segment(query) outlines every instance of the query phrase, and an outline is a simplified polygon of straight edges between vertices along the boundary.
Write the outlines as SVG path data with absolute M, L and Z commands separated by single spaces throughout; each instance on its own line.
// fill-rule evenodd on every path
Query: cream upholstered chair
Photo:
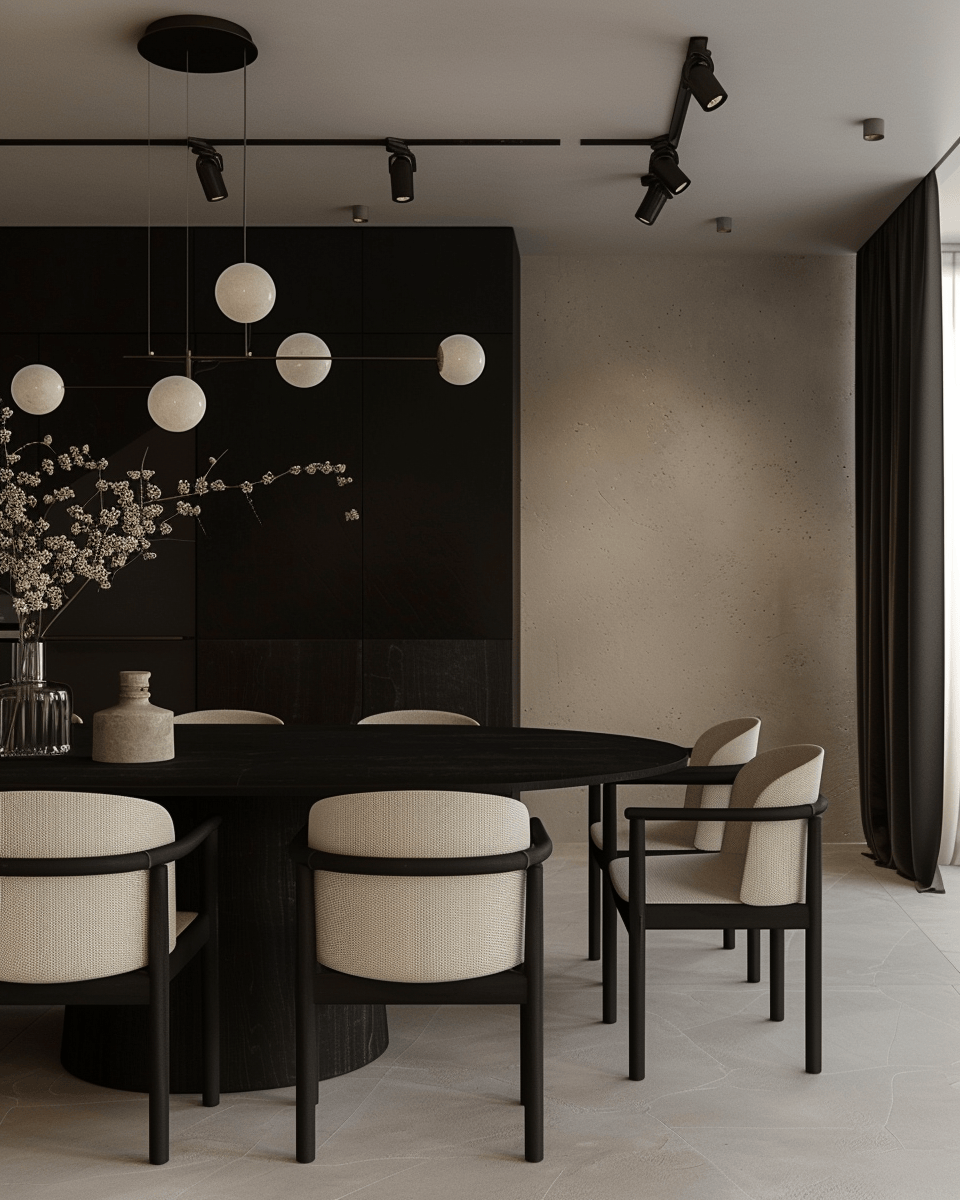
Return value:
M 603 958 L 603 1019 L 606 1024 L 616 1022 L 616 913 L 612 895 L 603 896 L 604 871 L 612 860 L 627 853 L 627 837 L 617 827 L 617 785 L 606 785 L 602 804 L 600 787 L 590 789 L 588 879 L 589 959 Z M 756 756 L 761 721 L 753 717 L 733 719 L 716 725 L 702 733 L 691 750 L 686 767 L 635 782 L 646 785 L 665 784 L 685 786 L 684 809 L 727 808 L 732 784 L 740 765 Z M 717 852 L 724 833 L 720 825 L 673 820 L 649 823 L 647 837 L 647 854 Z M 759 939 L 748 933 L 748 981 L 759 981 Z M 731 950 L 735 945 L 735 929 L 724 929 L 724 947 Z M 605 852 L 605 828 L 609 845 L 614 848 Z
M 821 815 L 828 803 L 819 793 L 824 752 L 818 745 L 795 745 L 761 753 L 741 769 L 734 783 L 729 808 L 705 814 L 688 811 L 688 821 L 713 820 L 727 824 L 721 850 L 714 854 L 647 857 L 645 850 L 645 821 L 672 819 L 670 809 L 627 808 L 631 839 L 628 857 L 615 859 L 608 868 L 617 906 L 629 932 L 630 1079 L 644 1078 L 645 935 L 647 929 L 704 929 L 727 928 L 769 929 L 771 969 L 770 1018 L 776 1022 L 784 1019 L 784 929 L 805 929 L 805 963 L 806 1071 L 815 1074 L 821 1071 L 821 903 L 822 881 Z
M 432 1004 L 520 1004 L 521 1101 L 525 1110 L 525 1157 L 534 1163 L 543 1160 L 542 864 L 553 848 L 541 823 L 518 801 L 502 796 L 444 791 L 397 791 L 327 797 L 312 805 L 308 825 L 290 847 L 297 866 L 298 957 L 297 981 L 297 1160 L 310 1163 L 315 1157 L 315 1106 L 318 1101 L 315 1005 L 345 1003 Z
M 203 999 L 203 1105 L 219 1105 L 219 1059 L 216 864 L 218 818 L 211 818 L 177 841 L 170 814 L 158 804 L 132 797 L 71 792 L 0 791 L 0 1003 L 13 1005 L 100 1004 L 146 1005 L 149 1009 L 149 1161 L 159 1165 L 169 1160 L 169 981 L 199 952 L 201 956 Z M 174 862 L 203 845 L 203 903 L 201 913 L 177 912 Z
M 282 720 L 270 714 L 259 712 L 254 710 L 232 709 L 204 709 L 180 714 L 174 717 L 174 724 L 249 724 L 280 725 L 285 724 Z
M 437 710 L 406 709 L 372 714 L 360 720 L 358 724 L 362 725 L 381 724 L 414 724 L 478 726 L 479 722 L 465 715 Z

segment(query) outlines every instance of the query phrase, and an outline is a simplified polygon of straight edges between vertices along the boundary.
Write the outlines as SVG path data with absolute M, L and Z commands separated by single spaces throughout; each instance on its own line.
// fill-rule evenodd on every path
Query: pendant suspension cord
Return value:
M 147 349 L 148 355 L 152 355 L 151 321 L 152 265 L 152 251 L 151 238 L 152 212 L 151 208 L 152 196 L 151 155 L 151 65 L 148 59 L 147 64 L 147 235 L 146 258 L 147 294 L 146 300 L 147 332 Z
M 247 68 L 246 55 L 244 55 L 243 76 L 243 146 L 242 177 L 242 227 L 243 249 L 243 262 L 247 262 Z M 250 355 L 250 329 L 249 324 L 244 324 L 244 355 Z
M 185 348 L 185 373 L 187 377 L 191 378 L 189 319 L 190 282 L 189 222 L 190 200 L 190 158 L 188 154 L 187 159 L 188 169 L 185 196 Z M 185 109 L 186 137 L 189 138 L 189 50 L 186 50 L 186 74 Z

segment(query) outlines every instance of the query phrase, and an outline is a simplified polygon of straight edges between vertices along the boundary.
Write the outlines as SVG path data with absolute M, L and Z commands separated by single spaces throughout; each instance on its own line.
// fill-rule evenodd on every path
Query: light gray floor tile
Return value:
M 945 869 L 946 896 L 917 893 L 910 883 L 862 858 L 860 845 L 825 847 L 824 1074 L 813 1078 L 803 1071 L 803 933 L 787 934 L 787 1020 L 769 1023 L 765 938 L 761 984 L 746 984 L 746 937 L 728 953 L 716 932 L 656 931 L 649 936 L 647 1078 L 638 1084 L 627 1080 L 626 937 L 620 932 L 619 1022 L 601 1024 L 600 964 L 586 961 L 586 847 L 579 843 L 558 846 L 546 870 L 547 970 L 545 1037 L 546 1160 L 534 1166 L 523 1161 L 523 1111 L 519 1104 L 517 1012 L 511 1008 L 419 1007 L 391 1009 L 388 1052 L 363 1070 L 320 1084 L 317 1163 L 294 1163 L 294 1089 L 225 1096 L 218 1110 L 202 1109 L 196 1096 L 173 1098 L 171 1163 L 159 1169 L 146 1165 L 146 1098 L 83 1084 L 58 1066 L 60 1010 L 0 1008 L 0 1174 L 5 1195 L 20 1200 L 343 1200 L 462 1200 L 866 1200 L 959 1200 L 960 1182 L 960 868 Z

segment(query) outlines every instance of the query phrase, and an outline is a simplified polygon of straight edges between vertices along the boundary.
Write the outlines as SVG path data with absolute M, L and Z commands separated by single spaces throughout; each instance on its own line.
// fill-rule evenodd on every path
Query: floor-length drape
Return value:
M 935 884 L 940 846 L 943 802 L 944 634 L 942 359 L 941 264 L 937 183 L 932 173 L 920 184 L 858 252 L 856 356 L 858 639 L 858 721 L 862 820 L 868 845 L 876 860 L 926 888 Z
M 945 725 L 943 815 L 940 862 L 960 866 L 960 247 L 943 247 L 942 262 L 943 301 L 944 368 L 943 386 L 944 460 L 945 670 Z

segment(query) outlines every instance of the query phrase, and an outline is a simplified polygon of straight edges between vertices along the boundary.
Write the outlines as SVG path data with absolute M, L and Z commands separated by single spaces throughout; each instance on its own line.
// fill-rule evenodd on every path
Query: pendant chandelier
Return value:
M 267 316 L 276 302 L 276 287 L 268 271 L 246 259 L 247 68 L 259 54 L 247 29 L 219 18 L 192 15 L 165 18 L 151 23 L 138 43 L 138 52 L 148 61 L 148 148 L 149 144 L 149 64 L 184 73 L 189 97 L 189 75 L 243 71 L 243 199 L 242 208 L 243 260 L 224 269 L 214 286 L 217 305 L 227 318 L 243 326 L 244 354 L 208 355 L 191 351 L 187 313 L 187 341 L 183 355 L 156 355 L 150 350 L 148 329 L 148 354 L 126 357 L 159 361 L 184 362 L 184 374 L 164 377 L 150 389 L 147 402 L 149 415 L 158 426 L 172 432 L 184 432 L 198 425 L 206 410 L 206 396 L 191 375 L 194 362 L 275 361 L 280 376 L 294 388 L 315 387 L 329 375 L 332 363 L 343 357 L 349 361 L 435 361 L 442 379 L 460 387 L 474 382 L 484 370 L 485 354 L 479 342 L 462 332 L 445 337 L 433 356 L 335 356 L 321 337 L 307 331 L 286 336 L 274 355 L 253 355 L 250 349 L 250 326 Z M 11 397 L 21 409 L 35 416 L 50 413 L 61 404 L 66 384 L 54 369 L 38 363 L 19 369 L 11 383 Z M 184 144 L 196 157 L 197 172 L 207 200 L 214 203 L 227 197 L 222 175 L 223 159 L 211 143 L 189 136 Z M 393 196 L 399 203 L 413 199 L 412 175 L 417 163 L 403 139 L 386 138 Z

